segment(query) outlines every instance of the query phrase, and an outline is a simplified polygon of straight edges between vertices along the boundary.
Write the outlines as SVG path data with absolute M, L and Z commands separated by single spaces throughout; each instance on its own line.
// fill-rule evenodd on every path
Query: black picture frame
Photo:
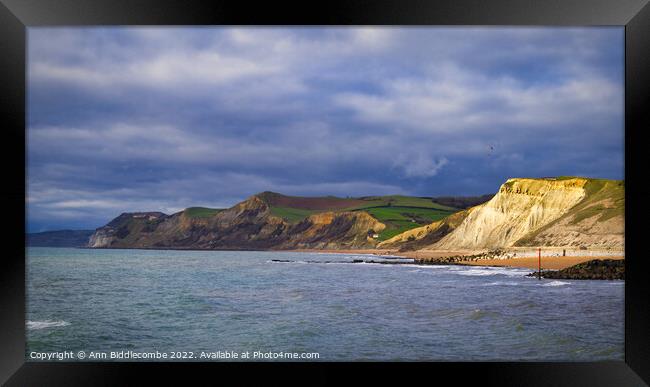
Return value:
M 642 237 L 643 198 L 649 193 L 643 182 L 646 156 L 642 134 L 648 129 L 650 93 L 650 7 L 647 0 L 592 1 L 586 0 L 543 1 L 527 0 L 363 1 L 357 0 L 290 3 L 237 1 L 109 0 L 0 0 L 0 114 L 2 121 L 2 197 L 4 221 L 1 235 L 4 254 L 0 260 L 0 380 L 10 386 L 51 385 L 137 385 L 155 378 L 166 383 L 185 382 L 187 377 L 201 375 L 213 382 L 222 381 L 225 373 L 236 377 L 239 385 L 256 380 L 266 382 L 279 378 L 312 384 L 342 380 L 353 382 L 393 381 L 402 383 L 415 376 L 425 376 L 424 381 L 438 382 L 449 380 L 456 384 L 471 381 L 481 384 L 543 386 L 633 386 L 650 384 L 650 301 L 646 276 L 650 271 L 650 258 L 643 256 Z M 25 363 L 25 170 L 21 164 L 25 160 L 26 28 L 33 26 L 126 25 L 195 25 L 199 24 L 252 25 L 526 25 L 567 26 L 610 25 L 625 26 L 625 146 L 626 212 L 625 357 L 625 362 L 555 363 L 450 363 L 118 363 Z M 351 375 L 340 371 L 357 371 Z

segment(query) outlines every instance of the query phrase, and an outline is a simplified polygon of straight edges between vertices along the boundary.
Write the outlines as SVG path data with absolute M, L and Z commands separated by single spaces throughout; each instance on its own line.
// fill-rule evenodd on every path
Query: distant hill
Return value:
M 447 217 L 458 209 L 434 202 L 430 197 L 415 197 L 399 195 L 344 198 L 331 196 L 317 197 L 297 197 L 267 191 L 255 195 L 228 209 L 189 208 L 178 213 L 170 215 L 157 212 L 124 213 L 96 231 L 91 238 L 89 246 L 98 247 L 181 248 L 216 249 L 276 249 L 299 248 L 368 248 L 407 230 Z
M 34 247 L 80 247 L 87 246 L 89 239 L 94 232 L 94 230 L 59 230 L 55 231 L 51 231 L 35 233 L 30 233 L 26 234 L 26 245 Z

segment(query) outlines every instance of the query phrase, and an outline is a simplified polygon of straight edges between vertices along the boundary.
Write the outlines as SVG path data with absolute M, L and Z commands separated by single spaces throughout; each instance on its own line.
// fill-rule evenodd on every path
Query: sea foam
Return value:
M 571 283 L 559 281 L 550 281 L 552 282 L 547 283 L 541 286 L 559 286 L 568 285 Z
M 494 268 L 470 268 L 472 269 L 458 270 L 454 270 L 456 274 L 460 275 L 469 276 L 481 276 L 502 275 L 512 277 L 520 277 L 525 275 L 528 271 L 518 269 Z
M 36 330 L 54 327 L 61 327 L 70 325 L 70 323 L 65 321 L 60 320 L 58 321 L 52 321 L 46 320 L 48 321 L 27 321 L 26 325 L 28 329 Z

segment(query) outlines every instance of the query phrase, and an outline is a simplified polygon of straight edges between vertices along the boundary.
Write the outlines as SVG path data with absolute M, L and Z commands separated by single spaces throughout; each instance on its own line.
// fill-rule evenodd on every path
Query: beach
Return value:
M 613 259 L 617 260 L 624 259 L 624 256 L 601 256 L 597 257 L 591 256 L 573 257 L 554 257 L 556 256 L 546 257 L 542 256 L 541 263 L 542 270 L 546 269 L 559 270 L 584 262 L 596 259 Z M 498 266 L 520 268 L 538 269 L 538 258 L 534 257 L 523 257 L 519 258 L 499 259 L 488 259 L 473 261 L 465 261 L 463 264 L 481 266 Z
M 464 255 L 468 256 L 485 252 L 483 251 L 453 250 L 425 250 L 401 252 L 395 249 L 344 249 L 340 250 L 324 249 L 300 249 L 291 251 L 310 253 L 355 254 L 386 255 L 418 259 L 434 259 L 452 256 Z M 624 255 L 596 255 L 558 256 L 554 253 L 545 256 L 542 252 L 541 264 L 542 269 L 559 270 L 584 262 L 596 259 L 625 259 Z M 538 256 L 526 256 L 524 257 L 518 257 L 498 259 L 490 259 L 462 260 L 456 263 L 476 266 L 495 266 L 521 268 L 538 269 Z

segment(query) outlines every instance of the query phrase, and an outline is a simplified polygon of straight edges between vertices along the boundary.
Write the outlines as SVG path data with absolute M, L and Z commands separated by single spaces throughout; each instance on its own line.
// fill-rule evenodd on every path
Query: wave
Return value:
M 413 264 L 415 265 L 409 265 L 409 267 L 415 267 L 423 269 L 447 269 L 453 271 L 455 270 L 450 269 L 450 265 L 417 265 Z
M 492 282 L 482 285 L 485 286 L 517 286 L 520 284 L 517 282 L 511 282 L 495 281 L 497 282 Z
M 456 274 L 460 275 L 471 276 L 481 276 L 502 275 L 512 277 L 519 277 L 523 276 L 529 272 L 528 270 L 513 269 L 499 268 L 471 268 L 473 269 L 458 270 L 454 270 Z
M 54 327 L 61 327 L 70 325 L 70 323 L 65 321 L 60 320 L 58 321 L 52 321 L 48 320 L 46 321 L 28 321 L 27 320 L 26 325 L 28 329 L 36 330 Z
M 568 285 L 571 283 L 559 281 L 550 281 L 552 282 L 547 283 L 541 286 L 559 286 Z

